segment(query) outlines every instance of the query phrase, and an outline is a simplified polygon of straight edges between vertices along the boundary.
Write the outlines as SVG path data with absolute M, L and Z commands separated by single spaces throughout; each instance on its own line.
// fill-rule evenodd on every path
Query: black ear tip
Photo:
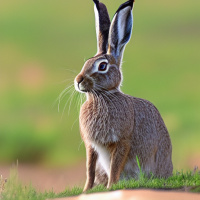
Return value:
M 93 1 L 95 4 L 98 10 L 99 8 L 99 0 L 93 0 Z
M 135 0 L 128 0 L 128 1 L 121 5 L 117 11 L 116 12 L 116 13 L 125 8 L 129 6 L 130 6 L 132 10 L 133 6 L 133 2 L 134 4 Z
M 132 7 L 131 8 L 133 7 L 133 2 L 134 4 L 135 0 L 129 0 L 127 3 L 127 7 L 128 5 Z
M 93 1 L 97 6 L 99 4 L 99 0 L 93 0 Z

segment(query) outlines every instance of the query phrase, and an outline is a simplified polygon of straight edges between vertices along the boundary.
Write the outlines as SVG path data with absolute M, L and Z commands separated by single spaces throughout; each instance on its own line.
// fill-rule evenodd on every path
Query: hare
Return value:
M 79 119 L 80 123 L 80 133 L 85 145 L 87 160 L 86 164 L 87 172 L 86 171 L 87 178 L 84 189 L 86 191 L 99 184 L 103 184 L 109 188 L 119 180 L 124 179 L 137 178 L 140 172 L 136 157 L 138 157 L 141 166 L 142 172 L 148 176 L 152 174 L 157 177 L 169 177 L 172 173 L 173 167 L 171 158 L 172 148 L 170 137 L 162 118 L 159 112 L 153 104 L 146 100 L 130 96 L 123 93 L 120 89 L 123 78 L 121 68 L 122 59 L 125 46 L 130 39 L 132 31 L 133 21 L 132 11 L 134 0 L 130 0 L 121 5 L 115 14 L 111 22 L 105 5 L 97 0 L 92 0 L 94 1 L 97 41 L 98 50 L 95 56 L 86 61 L 81 71 L 76 77 L 74 81 L 76 90 L 86 94 L 87 100 L 81 107 Z

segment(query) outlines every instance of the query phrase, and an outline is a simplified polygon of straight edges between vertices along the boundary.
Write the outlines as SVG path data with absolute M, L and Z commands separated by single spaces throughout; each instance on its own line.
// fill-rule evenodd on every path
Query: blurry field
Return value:
M 96 42 L 93 7 L 93 0 L 75 1 L 65 1 L 61 0 L 53 1 L 0 0 L 0 163 L 11 163 L 17 160 L 21 163 L 28 162 L 56 166 L 60 166 L 78 162 L 85 159 L 85 150 L 79 134 L 78 115 L 80 96 L 76 94 L 73 100 L 69 100 L 71 93 L 65 95 L 60 104 L 60 112 L 57 107 L 58 102 L 54 103 L 58 96 L 67 86 L 71 85 L 76 74 L 80 71 L 85 60 L 96 53 Z M 173 146 L 173 160 L 175 169 L 186 169 L 200 163 L 200 54 L 199 48 L 200 44 L 200 1 L 194 0 L 189 1 L 183 0 L 172 1 L 146 0 L 139 0 L 135 2 L 134 15 L 134 29 L 132 38 L 126 49 L 123 64 L 124 81 L 122 90 L 128 94 L 147 99 L 154 103 L 160 111 L 170 132 Z M 120 4 L 125 1 L 119 0 L 104 0 L 112 16 Z M 64 105 L 68 101 L 67 107 Z

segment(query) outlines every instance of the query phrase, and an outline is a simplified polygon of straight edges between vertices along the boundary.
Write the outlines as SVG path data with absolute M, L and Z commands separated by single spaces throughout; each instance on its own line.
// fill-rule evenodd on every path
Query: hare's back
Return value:
M 169 177 L 172 173 L 173 167 L 171 159 L 172 151 L 172 147 L 170 137 L 166 127 L 162 118 L 159 112 L 155 106 L 150 102 L 146 100 L 138 98 L 132 97 L 132 100 L 134 108 L 134 126 L 132 136 L 132 142 L 128 162 L 132 166 L 136 167 L 132 169 L 133 173 L 132 174 L 128 163 L 125 168 L 125 172 L 132 176 L 136 173 L 137 169 L 136 156 L 138 156 L 143 167 L 144 172 L 148 175 L 151 171 L 155 176 L 162 177 Z
M 132 102 L 134 109 L 134 126 L 131 139 L 131 147 L 127 161 L 127 162 L 124 168 L 124 173 L 128 178 L 132 177 L 136 177 L 139 172 L 138 163 L 137 165 L 136 157 L 138 157 L 143 171 L 146 175 L 150 175 L 152 173 L 158 177 L 169 177 L 172 173 L 173 167 L 171 159 L 172 149 L 171 142 L 168 131 L 160 114 L 156 107 L 150 102 L 146 100 L 129 96 Z
M 169 135 L 167 129 L 161 116 L 157 108 L 150 102 L 146 100 L 140 98 L 132 97 L 132 100 L 134 108 L 134 127 L 133 140 L 140 144 L 137 145 L 145 144 L 149 146 L 155 146 L 159 142 L 164 139 L 169 137 Z

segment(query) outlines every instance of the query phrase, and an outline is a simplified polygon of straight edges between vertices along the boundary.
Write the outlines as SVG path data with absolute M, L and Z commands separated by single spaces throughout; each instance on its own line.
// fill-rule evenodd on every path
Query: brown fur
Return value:
M 161 116 L 159 112 L 153 104 L 146 100 L 127 95 L 120 91 L 120 87 L 122 80 L 121 64 L 119 61 L 123 55 L 124 43 L 121 48 L 117 47 L 121 51 L 119 55 L 114 54 L 99 54 L 87 61 L 82 70 L 75 80 L 76 89 L 86 93 L 87 97 L 87 101 L 82 105 L 79 119 L 81 136 L 85 144 L 87 156 L 87 177 L 84 192 L 99 184 L 103 184 L 109 188 L 120 179 L 138 178 L 140 171 L 136 158 L 138 156 L 143 173 L 149 176 L 152 174 L 157 177 L 169 177 L 172 173 L 173 167 L 171 159 L 172 147 L 169 134 Z M 122 5 L 117 14 L 118 20 L 131 20 L 126 18 L 131 15 L 131 9 L 127 6 L 131 6 L 131 0 Z M 98 70 L 98 65 L 102 62 L 107 63 L 107 71 L 103 72 Z M 120 15 L 120 13 L 125 7 L 126 13 L 126 17 Z M 123 40 L 127 42 L 126 33 L 125 29 Z M 120 38 L 116 38 L 112 41 L 117 41 L 120 46 Z M 115 21 L 113 26 L 117 32 Z M 113 32 L 112 28 L 110 31 Z
M 157 109 L 151 103 L 146 100 L 133 97 L 117 92 L 105 98 L 102 93 L 98 98 L 92 95 L 89 98 L 81 108 L 80 119 L 80 125 L 82 137 L 86 144 L 86 149 L 92 146 L 92 142 L 94 141 L 103 145 L 107 148 L 111 155 L 111 165 L 110 178 L 107 186 L 110 187 L 112 183 L 116 183 L 120 177 L 128 179 L 131 178 L 138 178 L 139 170 L 136 160 L 136 156 L 138 156 L 143 172 L 147 175 L 153 174 L 158 177 L 167 177 L 172 175 L 173 165 L 172 167 L 171 156 L 172 148 L 169 135 L 163 121 Z M 93 160 L 93 164 L 89 164 L 93 167 L 93 171 L 96 167 L 96 184 L 107 184 L 107 180 L 101 180 L 101 175 L 105 176 L 105 173 L 103 169 L 99 170 L 100 166 L 95 166 L 97 160 Z M 91 183 L 85 185 L 85 190 L 90 189 Z M 117 143 L 113 138 L 113 135 L 119 138 Z M 128 165 L 132 165 L 131 170 Z M 114 131 L 110 130 L 114 127 Z M 100 107 L 99 110 L 96 108 Z

